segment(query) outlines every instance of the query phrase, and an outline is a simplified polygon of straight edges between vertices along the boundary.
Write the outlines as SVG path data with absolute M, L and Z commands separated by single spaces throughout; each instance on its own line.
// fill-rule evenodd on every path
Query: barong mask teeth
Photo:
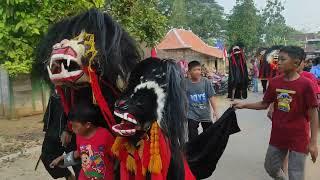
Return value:
M 121 136 L 140 136 L 144 134 L 150 130 L 152 124 L 156 121 L 161 127 L 161 121 L 163 118 L 164 105 L 166 99 L 167 77 L 165 72 L 166 70 L 158 64 L 155 65 L 151 63 L 151 67 L 145 67 L 144 72 L 138 72 L 141 74 L 137 75 L 135 72 L 131 75 L 135 77 L 129 80 L 129 86 L 130 88 L 126 91 L 125 95 L 116 102 L 115 105 L 114 115 L 122 119 L 121 123 L 113 126 L 112 130 L 116 133 Z
M 241 48 L 238 46 L 234 46 L 232 49 L 232 50 L 234 54 L 238 54 L 241 53 Z
M 160 85 L 153 81 L 148 81 L 143 83 L 142 83 L 135 87 L 133 94 L 116 102 L 115 107 L 114 115 L 122 119 L 121 123 L 116 125 L 112 127 L 112 130 L 121 136 L 128 136 L 141 135 L 148 131 L 156 119 L 159 125 L 162 118 L 163 108 L 164 108 L 165 94 L 164 89 L 161 88 Z
M 279 54 L 280 50 L 273 50 L 272 52 L 267 55 L 267 60 L 269 64 L 277 64 L 278 62 Z
M 50 80 L 56 85 L 69 84 L 75 84 L 89 82 L 89 79 L 87 75 L 84 71 L 86 67 L 90 68 L 92 61 L 95 56 L 97 52 L 95 49 L 94 36 L 93 34 L 89 34 L 83 31 L 82 31 L 79 36 L 71 40 L 65 39 L 58 43 L 54 45 L 49 62 L 47 65 L 47 69 L 49 76 Z M 89 58 L 89 64 L 83 64 L 83 58 Z

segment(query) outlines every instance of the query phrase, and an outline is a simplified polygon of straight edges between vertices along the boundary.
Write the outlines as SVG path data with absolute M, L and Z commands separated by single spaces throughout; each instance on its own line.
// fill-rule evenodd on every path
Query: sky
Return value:
M 284 16 L 288 25 L 304 32 L 316 32 L 320 31 L 320 13 L 319 15 L 320 0 L 283 0 L 284 4 L 285 10 L 283 13 Z M 216 0 L 219 4 L 225 8 L 225 13 L 230 13 L 231 10 L 235 4 L 236 0 Z M 266 4 L 266 0 L 254 0 L 258 9 L 262 9 Z

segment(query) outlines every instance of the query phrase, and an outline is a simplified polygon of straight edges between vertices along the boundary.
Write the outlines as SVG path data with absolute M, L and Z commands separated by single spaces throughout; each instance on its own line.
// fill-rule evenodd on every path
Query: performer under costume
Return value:
M 129 74 L 135 65 L 140 59 L 138 48 L 133 40 L 107 13 L 98 11 L 94 8 L 84 13 L 73 17 L 67 18 L 51 26 L 48 32 L 40 43 L 37 52 L 37 60 L 33 68 L 33 73 L 39 75 L 52 82 L 60 95 L 65 114 L 68 114 L 72 106 L 82 103 L 93 104 L 98 105 L 104 118 L 104 126 L 110 130 L 112 126 L 116 123 L 113 113 L 114 103 L 123 89 L 125 88 Z M 71 132 L 70 123 L 68 127 Z
M 280 50 L 283 46 L 273 46 L 267 50 L 261 59 L 260 62 L 259 78 L 261 79 L 262 84 L 263 88 L 263 92 L 265 92 L 267 88 L 267 85 L 268 81 L 278 75 L 278 54 Z
M 246 99 L 247 97 L 247 90 L 249 78 L 248 77 L 248 72 L 246 63 L 245 56 L 240 46 L 233 46 L 231 50 L 230 49 L 229 68 L 228 89 L 228 98 L 231 98 L 231 100 L 234 100 L 235 98 L 240 99 Z
M 143 180 L 148 179 L 155 180 L 178 179 L 188 179 L 193 180 L 194 178 L 187 164 L 182 152 L 182 147 L 185 141 L 185 128 L 187 123 L 185 113 L 186 104 L 184 91 L 181 85 L 183 81 L 184 77 L 177 64 L 171 60 L 162 60 L 155 58 L 149 58 L 139 63 L 131 74 L 128 87 L 124 94 L 116 103 L 114 114 L 123 120 L 121 123 L 113 126 L 112 130 L 118 134 L 112 149 L 113 153 L 120 159 L 121 180 Z
M 115 101 L 122 89 L 125 87 L 128 75 L 131 71 L 135 64 L 139 61 L 140 57 L 135 43 L 128 35 L 108 14 L 93 9 L 81 14 L 61 21 L 51 26 L 47 34 L 40 43 L 38 50 L 37 62 L 34 67 L 34 70 L 49 75 L 49 79 L 55 86 L 61 97 L 61 99 L 66 115 L 69 111 L 71 106 L 80 102 L 97 104 L 100 108 L 108 126 L 110 127 L 116 123 L 111 112 Z M 61 90 L 66 88 L 66 93 Z
M 75 150 L 76 146 L 75 137 L 72 138 L 70 143 L 65 147 L 62 146 L 61 139 L 62 132 L 64 131 L 67 124 L 67 119 L 60 101 L 60 97 L 53 91 L 50 97 L 46 111 L 43 119 L 44 121 L 44 126 L 43 130 L 45 133 L 44 142 L 43 140 L 41 155 L 41 161 L 43 162 L 44 166 L 50 175 L 55 179 L 64 177 L 68 180 L 73 176 L 71 172 L 66 168 L 62 168 L 58 167 L 53 168 L 49 166 L 52 161 L 56 158 L 64 153 L 68 153 Z M 81 169 L 81 165 L 76 165 L 72 167 L 77 178 Z
M 260 78 L 261 76 L 261 66 L 264 66 L 264 57 L 267 50 L 267 48 L 262 48 L 264 47 L 260 48 L 259 48 L 256 53 L 255 57 L 256 57 L 259 63 L 259 79 L 261 80 L 261 82 L 263 89 L 263 94 L 266 90 L 266 88 L 267 80 L 263 79 Z
M 118 134 L 118 136 L 112 148 L 113 153 L 119 158 L 121 169 L 121 180 L 143 180 L 147 179 L 152 180 L 171 180 L 195 179 L 193 172 L 197 179 L 205 178 L 211 175 L 227 144 L 230 135 L 239 131 L 235 116 L 234 111 L 228 110 L 217 123 L 193 141 L 184 144 L 186 135 L 185 131 L 187 122 L 186 115 L 186 102 L 183 81 L 184 78 L 180 68 L 173 60 L 162 60 L 154 58 L 148 58 L 137 65 L 130 77 L 128 87 L 121 97 L 116 103 L 114 114 L 123 120 L 111 129 Z M 187 151 L 187 157 L 183 155 L 182 146 L 186 147 Z

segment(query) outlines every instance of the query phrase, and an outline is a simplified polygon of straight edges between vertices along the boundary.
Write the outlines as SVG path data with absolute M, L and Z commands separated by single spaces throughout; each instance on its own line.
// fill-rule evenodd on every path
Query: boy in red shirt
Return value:
M 75 108 L 71 110 L 68 117 L 72 123 L 72 129 L 76 135 L 77 146 L 77 150 L 73 154 L 73 159 L 81 159 L 82 167 L 78 180 L 97 180 L 99 179 L 104 180 L 109 179 L 113 179 L 114 176 L 113 171 L 113 157 L 111 152 L 111 148 L 114 142 L 114 138 L 109 131 L 108 132 L 105 128 L 99 127 L 100 123 L 99 123 L 102 119 L 99 107 L 92 105 L 89 106 L 85 105 L 80 105 Z M 63 161 L 67 159 L 63 156 L 60 156 L 51 163 L 52 167 L 59 165 Z
M 304 71 L 305 65 L 306 67 L 307 60 L 304 59 L 301 64 L 298 71 L 299 72 L 301 76 L 308 78 L 313 84 L 315 91 L 317 95 L 318 103 L 319 105 L 320 99 L 319 97 L 320 93 L 320 89 L 318 85 L 318 81 L 314 74 L 311 73 L 307 71 Z M 305 54 L 304 58 L 306 56 Z
M 317 109 L 318 105 L 314 88 L 311 82 L 304 77 L 300 76 L 297 70 L 303 58 L 303 54 L 301 54 L 301 48 L 293 46 L 288 46 L 281 49 L 279 55 L 279 71 L 283 74 L 272 79 L 262 101 L 254 103 L 234 103 L 233 106 L 238 109 L 254 109 L 258 110 L 267 109 L 271 103 L 274 103 L 274 111 L 272 117 L 272 127 L 270 141 L 265 160 L 265 169 L 270 176 L 275 179 L 288 179 L 283 171 L 283 162 L 287 154 L 289 153 L 289 169 L 288 167 L 289 180 L 304 180 L 305 162 L 307 154 L 310 153 L 314 163 L 318 155 L 317 141 L 318 119 Z M 310 128 L 311 130 L 311 140 L 310 137 Z

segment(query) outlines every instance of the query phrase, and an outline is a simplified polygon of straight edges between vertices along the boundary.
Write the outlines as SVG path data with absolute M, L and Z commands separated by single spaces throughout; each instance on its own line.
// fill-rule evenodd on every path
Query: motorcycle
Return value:
M 213 74 L 211 78 L 215 92 L 218 95 L 224 95 L 228 93 L 228 76 L 221 74 Z

